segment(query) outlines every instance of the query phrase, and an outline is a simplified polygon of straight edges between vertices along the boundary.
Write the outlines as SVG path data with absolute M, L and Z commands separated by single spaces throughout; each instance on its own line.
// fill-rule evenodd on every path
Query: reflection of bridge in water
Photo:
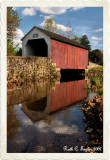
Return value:
M 86 81 L 84 80 L 75 80 L 77 81 L 65 82 L 61 83 L 56 85 L 55 89 L 51 91 L 50 95 L 44 97 L 38 100 L 36 100 L 28 102 L 22 104 L 22 111 L 34 122 L 38 121 L 42 119 L 46 119 L 44 118 L 48 116 L 47 115 L 53 112 L 60 110 L 77 102 L 83 100 L 87 97 L 87 91 L 85 89 Z

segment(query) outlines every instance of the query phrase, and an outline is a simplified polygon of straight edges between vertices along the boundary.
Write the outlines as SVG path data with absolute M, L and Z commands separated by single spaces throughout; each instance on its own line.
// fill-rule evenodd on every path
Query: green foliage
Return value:
M 23 72 L 21 72 L 20 75 L 21 78 L 23 78 Z
M 73 35 L 75 36 L 71 39 L 74 41 L 79 42 L 79 37 L 77 35 Z
M 12 69 L 11 72 L 11 74 L 14 74 L 14 69 Z
M 32 78 L 34 81 L 36 76 L 35 72 L 32 74 Z
M 88 79 L 89 77 L 88 82 L 88 84 L 87 82 L 86 88 L 88 91 L 95 92 L 101 95 L 103 94 L 103 71 L 102 73 L 103 69 L 103 66 L 99 67 L 94 67 L 90 69 L 88 73 Z
M 15 56 L 17 52 L 17 48 L 16 50 L 17 46 L 16 44 L 15 46 L 12 39 L 8 39 L 7 42 L 7 55 L 9 56 L 13 56 L 11 55 Z
M 90 82 L 89 84 L 88 82 L 85 87 L 87 89 L 89 89 L 91 86 Z
M 103 93 L 103 87 L 102 87 L 98 89 L 98 92 L 101 96 Z
M 52 17 L 51 17 L 47 19 L 46 19 L 44 23 L 44 29 L 45 29 L 52 32 L 57 32 L 57 26 L 54 21 Z
M 19 49 L 16 54 L 16 56 L 22 56 L 22 48 L 19 48 Z
M 100 94 L 101 96 L 103 93 L 103 76 L 101 75 L 99 76 L 90 78 L 89 80 L 89 84 L 88 82 L 85 88 L 89 91 L 95 92 Z
M 103 54 L 101 50 L 97 49 L 93 50 L 89 53 L 89 58 L 91 61 L 96 63 L 99 64 L 103 65 Z
M 103 66 L 98 66 L 100 67 L 94 67 L 89 70 L 92 71 L 90 70 L 98 71 L 103 71 Z
M 95 91 L 101 95 L 103 94 L 103 77 L 101 76 L 99 77 L 95 77 L 91 79 L 91 85 L 95 85 L 96 87 Z
M 88 35 L 84 35 L 80 38 L 79 39 L 79 43 L 86 47 L 90 52 L 91 48 L 90 42 L 87 36 Z
M 102 78 L 100 77 L 95 77 L 91 79 L 91 83 L 92 85 L 96 85 L 99 86 L 102 81 Z
M 15 49 L 19 46 L 18 45 L 14 45 L 13 39 L 16 37 L 17 31 L 16 33 L 16 28 L 20 26 L 20 23 L 21 19 L 19 19 L 19 16 L 16 10 L 13 9 L 13 7 L 7 7 L 7 55 L 16 55 L 17 51 L 17 49 Z
M 70 22 L 67 23 L 67 27 L 71 29 L 64 32 L 60 29 L 58 29 L 57 25 L 51 16 L 50 18 L 49 18 L 47 18 L 44 23 L 44 29 L 49 30 L 47 31 L 53 32 L 66 37 L 69 38 L 73 38 L 71 37 L 75 34 L 73 34 L 73 30 L 71 28 Z
M 7 38 L 9 39 L 13 39 L 16 35 L 16 28 L 20 26 L 20 23 L 21 19 L 19 19 L 19 16 L 16 10 L 13 9 L 13 7 L 7 7 Z

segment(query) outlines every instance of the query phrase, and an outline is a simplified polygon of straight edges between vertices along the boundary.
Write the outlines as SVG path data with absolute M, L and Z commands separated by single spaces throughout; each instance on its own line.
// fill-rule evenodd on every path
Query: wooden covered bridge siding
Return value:
M 74 46 L 52 39 L 51 40 L 51 58 L 53 63 L 56 63 L 56 67 L 62 69 L 86 69 L 88 65 L 88 50 Z
M 53 63 L 56 63 L 56 67 L 62 69 L 86 69 L 88 65 L 88 49 L 84 46 L 79 43 L 76 42 L 63 36 L 56 34 L 41 28 L 35 26 L 22 38 L 23 44 L 22 42 L 23 54 L 21 55 L 26 56 L 34 56 L 47 57 L 51 58 Z

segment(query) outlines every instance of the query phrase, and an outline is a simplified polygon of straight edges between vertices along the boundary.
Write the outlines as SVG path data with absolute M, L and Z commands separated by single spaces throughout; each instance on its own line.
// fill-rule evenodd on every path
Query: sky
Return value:
M 79 36 L 78 37 L 82 36 L 86 34 L 90 42 L 92 50 L 95 49 L 99 49 L 103 50 L 103 7 L 14 7 L 13 9 L 17 10 L 19 17 L 22 21 L 21 20 L 21 24 L 17 30 L 17 37 L 14 41 L 15 43 L 19 43 L 19 47 L 23 46 L 22 45 L 21 38 L 30 30 L 35 26 L 37 26 L 43 28 L 45 19 L 50 18 L 48 17 L 53 17 L 54 22 L 57 24 L 57 28 L 61 30 L 63 32 L 65 32 L 72 29 L 75 35 Z M 71 27 L 68 27 L 68 25 L 69 22 Z

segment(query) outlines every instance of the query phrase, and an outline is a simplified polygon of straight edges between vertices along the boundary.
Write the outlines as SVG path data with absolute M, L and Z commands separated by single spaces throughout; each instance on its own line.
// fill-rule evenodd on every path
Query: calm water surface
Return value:
M 8 137 L 7 144 L 7 152 L 12 153 L 33 153 L 44 152 L 46 153 L 80 152 L 80 147 L 86 145 L 86 142 L 89 142 L 89 135 L 85 132 L 86 124 L 83 120 L 83 113 L 80 109 L 83 104 L 85 99 L 88 99 L 96 95 L 95 93 L 87 93 L 87 90 L 85 89 L 86 81 L 84 80 L 74 80 L 74 81 L 58 83 L 59 82 L 45 82 L 33 84 L 27 84 L 21 88 L 14 90 L 8 89 L 8 104 L 7 111 L 8 109 L 7 118 L 7 134 L 8 132 L 7 139 Z M 65 151 L 65 145 L 68 149 L 73 146 L 73 151 Z M 78 151 L 74 151 L 76 146 L 78 146 Z

